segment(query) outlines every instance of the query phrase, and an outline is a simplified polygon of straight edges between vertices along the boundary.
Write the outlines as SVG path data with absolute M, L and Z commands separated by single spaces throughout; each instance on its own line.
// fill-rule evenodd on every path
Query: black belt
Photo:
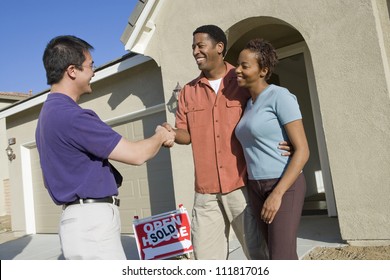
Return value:
M 108 203 L 113 204 L 119 207 L 120 201 L 118 198 L 111 196 L 107 197 L 101 198 L 94 198 L 78 199 L 72 202 L 66 203 L 63 205 L 63 209 L 71 205 L 79 204 L 96 203 Z

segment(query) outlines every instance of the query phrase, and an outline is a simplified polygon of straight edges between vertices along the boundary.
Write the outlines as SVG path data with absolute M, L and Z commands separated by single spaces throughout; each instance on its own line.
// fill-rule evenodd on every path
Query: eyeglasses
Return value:
M 80 67 L 88 67 L 93 71 L 94 71 L 98 68 L 94 65 L 94 62 L 90 63 L 92 64 L 86 65 L 80 65 Z

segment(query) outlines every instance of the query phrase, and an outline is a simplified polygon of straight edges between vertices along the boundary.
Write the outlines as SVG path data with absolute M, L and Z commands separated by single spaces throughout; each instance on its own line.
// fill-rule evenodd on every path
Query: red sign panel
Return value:
M 190 223 L 187 211 L 182 207 L 179 208 L 181 209 L 141 219 L 134 219 L 133 224 L 139 255 L 141 260 L 150 260 L 165 259 L 171 257 L 188 253 L 193 251 L 190 232 Z

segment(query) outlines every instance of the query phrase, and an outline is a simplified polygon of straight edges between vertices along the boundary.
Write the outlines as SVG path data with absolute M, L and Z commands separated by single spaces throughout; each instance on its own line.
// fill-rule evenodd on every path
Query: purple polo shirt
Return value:
M 69 97 L 60 93 L 50 93 L 41 110 L 36 131 L 36 142 L 45 184 L 54 202 L 58 205 L 74 201 L 79 198 L 100 198 L 118 194 L 117 185 L 108 163 L 108 157 L 122 137 L 105 123 L 91 110 L 83 109 Z

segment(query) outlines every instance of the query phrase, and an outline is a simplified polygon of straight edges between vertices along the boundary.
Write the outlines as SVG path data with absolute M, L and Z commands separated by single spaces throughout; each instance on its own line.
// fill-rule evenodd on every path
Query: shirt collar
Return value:
M 225 84 L 230 83 L 233 79 L 236 80 L 236 78 L 235 67 L 229 63 L 225 61 L 224 63 L 226 67 L 227 72 L 223 78 L 223 80 Z M 208 80 L 207 79 L 203 73 L 202 71 L 195 81 L 195 83 L 207 83 Z

